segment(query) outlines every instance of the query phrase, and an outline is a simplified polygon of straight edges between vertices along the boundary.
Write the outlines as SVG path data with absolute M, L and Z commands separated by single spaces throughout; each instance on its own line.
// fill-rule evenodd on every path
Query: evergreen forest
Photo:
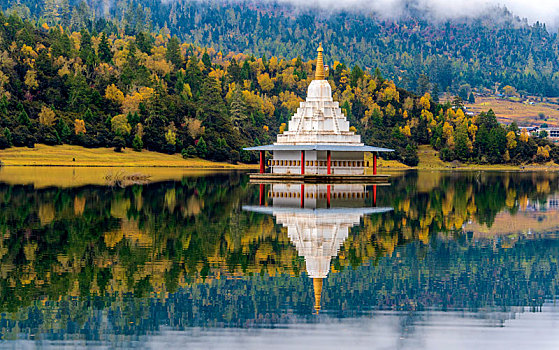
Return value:
M 154 151 L 228 162 L 256 162 L 256 154 L 242 151 L 243 147 L 273 142 L 277 133 L 284 132 L 288 120 L 305 97 L 307 87 L 314 77 L 315 60 L 303 58 L 311 54 L 295 56 L 298 50 L 289 48 L 291 56 L 287 58 L 264 52 L 259 56 L 238 51 L 221 51 L 212 46 L 200 46 L 200 42 L 181 34 L 182 40 L 167 25 L 155 32 L 149 29 L 156 26 L 147 16 L 133 26 L 132 19 L 118 21 L 96 16 L 85 4 L 62 6 L 64 2 L 45 2 L 52 5 L 46 13 L 46 7 L 22 10 L 23 2 L 0 15 L 0 97 L 0 147 L 69 144 L 91 147 L 113 147 L 118 152 L 125 148 Z M 397 150 L 389 156 L 408 165 L 418 165 L 418 145 L 433 145 L 443 160 L 479 163 L 505 163 L 518 164 L 559 160 L 559 149 L 543 137 L 522 133 L 514 124 L 505 126 L 498 123 L 492 110 L 475 117 L 465 114 L 461 99 L 441 104 L 433 87 L 418 95 L 402 88 L 403 80 L 395 81 L 384 76 L 391 71 L 380 65 L 352 65 L 331 59 L 338 51 L 326 40 L 325 53 L 330 62 L 327 77 L 334 95 L 355 131 L 361 134 L 365 143 Z M 315 51 L 319 35 L 315 41 L 297 40 Z M 425 86 L 434 86 L 426 75 L 421 75 Z M 134 3 L 128 8 L 140 11 L 140 3 Z M 211 27 L 197 23 L 198 29 Z M 173 2 L 171 6 L 179 6 L 182 2 Z M 246 23 L 239 16 L 237 23 Z

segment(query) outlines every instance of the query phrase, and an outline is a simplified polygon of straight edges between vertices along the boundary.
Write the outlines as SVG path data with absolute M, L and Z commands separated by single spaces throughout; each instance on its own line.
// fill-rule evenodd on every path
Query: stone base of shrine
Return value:
M 330 175 L 320 174 L 289 174 L 267 173 L 251 173 L 249 175 L 251 183 L 298 183 L 321 184 L 387 184 L 390 177 L 390 175 L 379 174 L 375 175 L 342 175 L 334 174 Z

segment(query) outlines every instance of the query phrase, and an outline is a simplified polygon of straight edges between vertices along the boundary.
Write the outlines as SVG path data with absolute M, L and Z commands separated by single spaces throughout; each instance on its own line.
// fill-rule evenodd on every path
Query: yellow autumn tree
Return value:
M 445 122 L 443 126 L 443 135 L 447 141 L 447 145 L 452 148 L 453 146 L 454 148 L 454 129 L 452 125 L 447 122 Z
M 383 89 L 379 95 L 382 101 L 388 102 L 391 101 L 399 101 L 399 94 L 393 81 L 387 81 L 386 84 L 387 86 Z
M 473 122 L 468 128 L 468 132 L 473 141 L 475 141 L 475 138 L 477 133 L 478 127 Z
M 404 135 L 408 137 L 411 137 L 411 130 L 409 125 L 405 125 L 404 127 L 400 127 L 400 132 Z
M 75 119 L 74 124 L 75 133 L 76 135 L 80 134 L 84 134 L 86 133 L 86 129 L 84 120 L 79 119 Z
M 165 138 L 168 144 L 172 145 L 176 145 L 176 128 L 174 124 L 175 123 L 171 123 L 168 128 L 166 133 L 165 134 Z
M 549 145 L 545 145 L 547 146 L 539 146 L 537 152 L 537 156 L 540 156 L 544 158 L 544 159 L 548 159 L 550 155 L 549 153 L 551 149 Z
M 270 91 L 274 88 L 274 84 L 268 73 L 263 73 L 265 74 L 260 74 L 257 79 L 260 86 L 262 90 L 266 92 Z
M 111 119 L 111 128 L 114 133 L 123 136 L 129 135 L 131 131 L 132 127 L 131 126 L 128 122 L 127 116 L 123 114 L 121 114 L 116 116 Z
M 281 102 L 283 102 L 280 104 L 291 112 L 294 112 L 299 106 L 300 102 L 303 102 L 303 100 L 292 92 L 280 92 L 279 97 Z
M 31 90 L 31 89 L 35 89 L 38 87 L 38 83 L 36 78 L 37 74 L 35 70 L 31 69 L 29 69 L 26 73 L 24 78 L 24 82 L 27 87 Z
M 509 149 L 513 149 L 517 147 L 516 135 L 513 131 L 509 131 L 506 136 L 507 142 L 507 148 Z
M 429 110 L 430 108 L 430 103 L 431 97 L 429 93 L 427 92 L 421 97 L 419 103 L 422 108 L 422 109 Z
M 456 111 L 454 122 L 457 126 L 463 123 L 465 119 L 465 115 L 461 108 Z
M 525 129 L 523 129 L 520 135 L 520 140 L 523 142 L 528 142 L 529 136 L 529 134 L 527 130 Z
M 53 126 L 56 120 L 56 116 L 54 111 L 46 106 L 42 106 L 39 114 L 39 121 L 42 125 L 49 126 Z
M 105 90 L 105 98 L 114 102 L 115 102 L 120 105 L 122 104 L 125 98 L 123 92 L 120 90 L 118 88 L 115 84 L 110 84 Z
M 139 110 L 139 104 L 144 101 L 150 98 L 154 92 L 154 88 L 144 87 L 140 87 L 138 91 L 126 96 L 122 104 L 122 110 L 124 114 L 136 112 Z

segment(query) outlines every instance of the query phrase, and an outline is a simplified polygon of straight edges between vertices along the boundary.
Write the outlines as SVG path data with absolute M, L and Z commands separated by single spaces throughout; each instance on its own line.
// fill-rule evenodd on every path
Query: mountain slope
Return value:
M 45 0 L 43 5 L 31 0 L 22 0 L 22 4 L 27 5 L 31 16 L 51 23 L 56 20 L 63 20 L 78 29 L 84 26 L 99 31 L 108 29 L 115 31 L 120 25 L 129 35 L 152 29 L 170 33 L 190 43 L 213 48 L 224 53 L 233 52 L 289 58 L 299 55 L 304 59 L 314 59 L 314 49 L 319 41 L 323 43 L 331 58 L 330 65 L 336 60 L 352 66 L 356 64 L 371 70 L 379 67 L 385 76 L 395 80 L 403 87 L 421 94 L 429 90 L 457 92 L 462 84 L 493 89 L 495 84 L 512 85 L 525 94 L 551 96 L 559 94 L 559 55 L 557 35 L 549 33 L 545 26 L 538 23 L 531 25 L 515 17 L 505 9 L 497 9 L 494 13 L 476 19 L 438 23 L 428 22 L 418 10 L 412 11 L 413 15 L 396 21 L 385 20 L 367 12 L 324 11 L 319 9 L 301 8 L 270 2 L 263 4 L 242 1 L 136 0 L 120 0 L 113 2 L 90 0 L 86 3 L 72 0 L 67 10 L 61 5 L 53 11 L 46 5 L 57 0 Z M 4 0 L 3 9 L 12 8 L 19 0 Z M 107 23 L 104 18 L 113 19 L 116 23 Z M 422 74 L 428 76 L 430 83 L 423 78 Z

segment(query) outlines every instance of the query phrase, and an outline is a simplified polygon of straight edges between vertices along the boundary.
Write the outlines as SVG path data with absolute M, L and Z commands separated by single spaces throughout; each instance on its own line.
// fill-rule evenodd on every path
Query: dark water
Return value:
M 553 173 L 421 172 L 393 176 L 390 186 L 261 186 L 249 184 L 245 173 L 227 173 L 124 188 L 96 186 L 36 189 L 31 186 L 0 184 L 0 348 L 67 347 L 132 348 L 347 349 L 559 349 L 559 307 L 554 303 L 559 287 L 559 176 Z

